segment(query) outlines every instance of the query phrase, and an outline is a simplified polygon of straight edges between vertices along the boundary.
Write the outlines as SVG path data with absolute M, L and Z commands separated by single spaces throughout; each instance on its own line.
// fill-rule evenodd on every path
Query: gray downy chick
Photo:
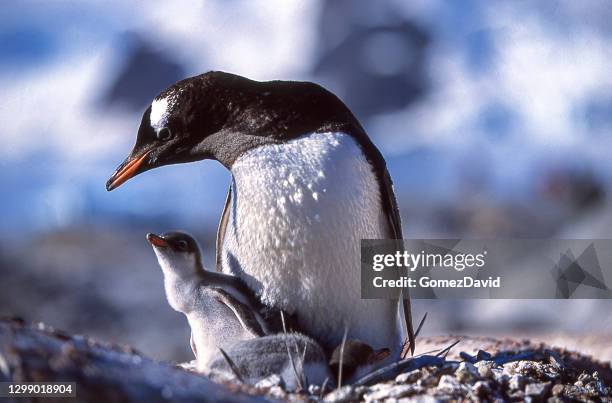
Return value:
M 328 367 L 326 355 L 322 348 L 315 340 L 300 333 L 283 333 L 250 340 L 240 341 L 224 351 L 228 358 L 224 357 L 220 351 L 212 361 L 209 366 L 212 371 L 218 371 L 222 373 L 231 373 L 240 378 L 243 382 L 254 385 L 258 382 L 275 374 L 280 376 L 286 390 L 293 391 L 302 388 L 306 389 L 310 385 L 321 385 L 327 380 L 333 381 L 333 377 Z M 235 368 L 231 369 L 228 357 Z
M 259 303 L 252 292 L 237 277 L 209 271 L 203 268 L 199 247 L 193 236 L 180 232 L 169 232 L 161 235 L 147 234 L 147 239 L 152 246 L 163 272 L 165 292 L 168 302 L 173 309 L 184 314 L 187 318 L 191 329 L 191 346 L 196 358 L 198 371 L 206 371 L 210 360 L 218 354 L 219 348 L 228 349 L 238 341 L 251 340 L 265 335 L 270 332 L 265 321 L 258 311 Z

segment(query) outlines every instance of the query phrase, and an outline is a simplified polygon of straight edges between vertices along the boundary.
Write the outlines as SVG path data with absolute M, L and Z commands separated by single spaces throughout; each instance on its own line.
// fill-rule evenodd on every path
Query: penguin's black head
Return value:
M 180 81 L 165 90 L 154 98 L 150 106 L 145 110 L 138 130 L 136 142 L 131 153 L 108 180 L 106 186 L 109 191 L 119 186 L 132 177 L 146 171 L 160 166 L 195 161 L 214 157 L 204 140 L 221 130 L 226 122 L 228 114 L 227 93 L 224 89 L 231 84 L 231 76 L 224 73 L 212 72 Z
M 188 274 L 200 271 L 202 267 L 200 250 L 197 242 L 191 235 L 181 232 L 167 232 L 160 235 L 149 233 L 145 236 L 153 248 L 158 258 L 160 265 L 180 274 Z
M 188 253 L 195 254 L 199 253 L 199 247 L 196 240 L 191 235 L 181 232 L 168 232 L 158 235 L 149 232 L 146 237 L 151 245 L 160 248 L 169 248 L 178 253 Z
M 229 169 L 239 155 L 248 150 L 263 144 L 276 143 L 313 131 L 331 129 L 339 125 L 348 124 L 360 128 L 359 124 L 345 105 L 334 95 L 316 84 L 305 82 L 280 81 L 258 82 L 240 76 L 222 72 L 210 72 L 177 82 L 158 95 L 144 113 L 132 152 L 119 166 L 106 184 L 107 191 L 115 189 L 129 179 L 147 170 L 166 165 L 190 162 L 206 159 L 216 159 Z

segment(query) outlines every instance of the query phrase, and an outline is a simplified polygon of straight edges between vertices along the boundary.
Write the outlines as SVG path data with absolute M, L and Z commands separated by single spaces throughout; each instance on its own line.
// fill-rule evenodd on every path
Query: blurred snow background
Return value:
M 157 358 L 177 360 L 189 357 L 187 324 L 165 304 L 158 265 L 143 238 L 146 232 L 182 228 L 199 236 L 211 264 L 217 222 L 230 176 L 219 164 L 208 161 L 150 171 L 110 194 L 104 190 L 105 181 L 132 147 L 141 114 L 156 93 L 178 79 L 210 70 L 225 70 L 261 80 L 276 79 L 315 80 L 336 93 L 351 107 L 388 160 L 403 217 L 405 237 L 612 237 L 612 211 L 608 196 L 611 187 L 612 111 L 612 7 L 608 1 L 401 1 L 217 1 L 162 2 L 30 1 L 0 4 L 0 183 L 2 206 L 0 214 L 0 315 L 19 315 L 70 330 L 130 344 Z M 430 310 L 428 333 L 452 332 L 481 333 L 603 332 L 612 330 L 610 301 L 416 301 L 416 316 Z

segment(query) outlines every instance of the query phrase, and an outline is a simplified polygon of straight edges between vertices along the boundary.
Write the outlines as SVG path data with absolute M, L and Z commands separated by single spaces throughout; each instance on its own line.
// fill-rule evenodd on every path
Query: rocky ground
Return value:
M 460 342 L 455 348 L 460 354 L 454 354 L 439 365 L 426 365 L 420 368 L 402 372 L 392 380 L 367 386 L 346 386 L 325 396 L 324 401 L 346 401 L 350 400 L 371 402 L 404 399 L 416 401 L 538 401 L 558 402 L 575 401 L 612 401 L 612 388 L 609 387 L 612 375 L 609 364 L 602 364 L 579 354 L 557 349 L 550 349 L 543 345 L 535 345 L 527 341 L 519 343 L 509 340 L 491 340 L 481 339 L 482 346 L 488 350 L 479 350 L 474 356 L 462 350 Z M 478 344 L 479 339 L 471 339 L 465 344 Z
M 0 324 L 0 381 L 77 381 L 77 401 L 190 401 L 254 401 L 283 400 L 341 402 L 348 401 L 376 402 L 381 401 L 537 401 L 560 402 L 579 401 L 612 402 L 612 369 L 609 362 L 601 362 L 588 356 L 526 340 L 479 338 L 441 337 L 421 338 L 418 344 L 419 351 L 428 351 L 361 379 L 358 383 L 331 390 L 324 386 L 312 386 L 298 393 L 286 393 L 278 377 L 273 376 L 254 386 L 247 386 L 228 379 L 217 382 L 175 366 L 150 360 L 129 347 L 100 343 L 83 336 L 73 336 L 39 325 L 29 325 L 17 320 L 2 320 Z
M 144 233 L 168 230 L 170 225 L 124 228 L 110 225 L 106 227 L 83 226 L 40 234 L 32 239 L 17 237 L 10 232 L 0 235 L 0 316 L 18 316 L 30 321 L 40 321 L 73 334 L 85 334 L 99 340 L 110 340 L 135 347 L 150 357 L 161 361 L 182 362 L 193 358 L 189 343 L 190 328 L 183 315 L 174 311 L 167 303 L 163 287 L 163 277 L 154 254 L 144 237 Z M 449 334 L 507 335 L 535 338 L 600 357 L 604 354 L 612 361 L 612 343 L 608 342 L 612 329 L 612 300 L 413 300 L 413 315 L 418 318 L 429 311 L 429 318 L 422 335 Z M 215 231 L 211 233 L 194 233 L 204 248 L 204 263 L 211 267 L 214 257 Z M 604 335 L 598 340 L 592 339 L 597 335 Z M 524 265 L 530 271 L 533 265 Z

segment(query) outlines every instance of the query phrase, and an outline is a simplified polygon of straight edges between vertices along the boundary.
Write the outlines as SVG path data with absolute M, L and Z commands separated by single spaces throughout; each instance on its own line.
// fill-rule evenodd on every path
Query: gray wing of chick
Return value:
M 299 326 L 296 315 L 283 312 L 286 326 L 282 325 L 280 310 L 273 307 L 269 307 L 262 303 L 255 293 L 246 284 L 243 280 L 238 277 L 220 273 L 213 273 L 207 273 L 207 282 L 210 286 L 224 290 L 255 313 L 256 318 L 261 318 L 260 324 L 265 334 L 270 335 L 284 332 L 285 326 L 287 331 L 300 332 L 304 333 L 303 329 Z M 230 262 L 233 258 L 230 254 Z
M 246 330 L 256 337 L 264 336 L 265 334 L 252 309 L 247 306 L 222 289 L 218 288 L 213 288 L 216 292 L 215 299 L 222 303 L 231 309 L 242 326 Z

